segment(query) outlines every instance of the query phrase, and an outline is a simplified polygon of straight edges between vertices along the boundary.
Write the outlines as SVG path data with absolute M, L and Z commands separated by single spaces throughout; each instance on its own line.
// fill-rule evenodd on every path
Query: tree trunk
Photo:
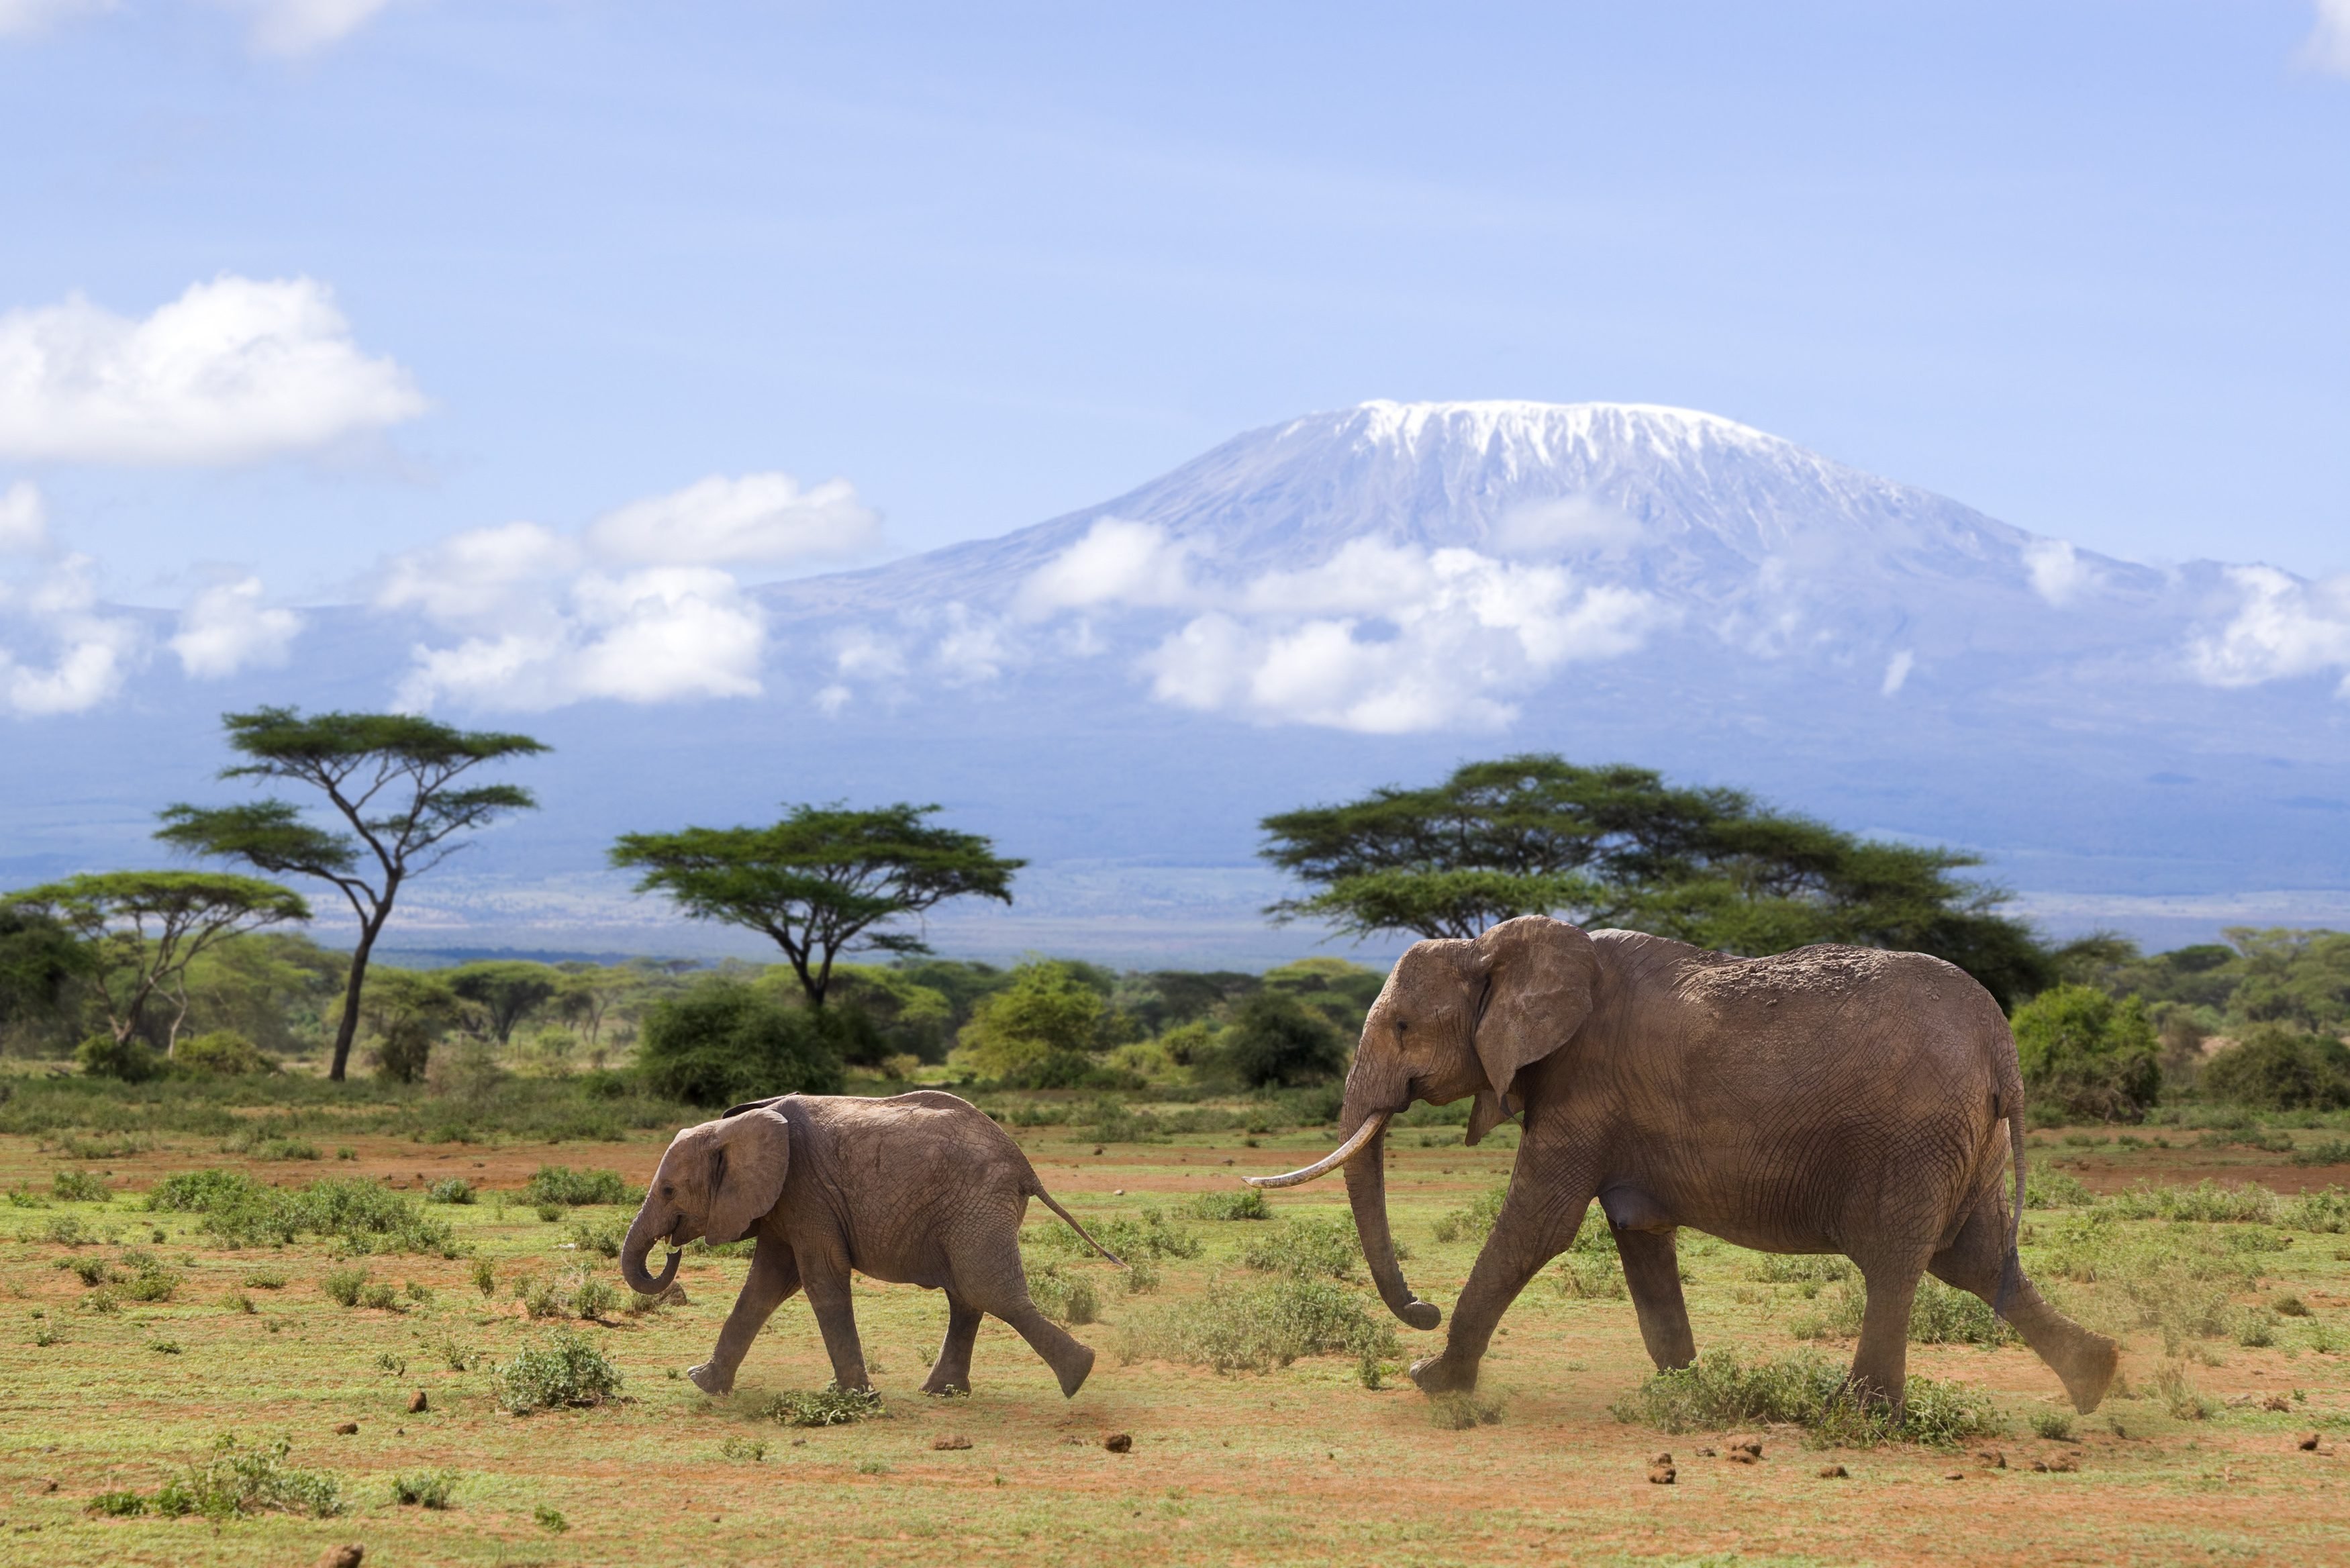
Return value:
M 335 1043 L 329 1075 L 331 1081 L 339 1082 L 346 1080 L 348 1061 L 355 1040 L 360 1012 L 363 983 L 371 949 L 388 913 L 388 907 L 380 907 L 373 919 L 364 923 L 351 961 L 342 1013 Z

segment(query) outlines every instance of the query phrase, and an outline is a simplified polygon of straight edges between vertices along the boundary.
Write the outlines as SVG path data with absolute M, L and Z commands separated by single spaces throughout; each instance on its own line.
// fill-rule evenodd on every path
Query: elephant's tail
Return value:
M 1122 1268 L 1128 1267 L 1123 1262 L 1087 1231 L 1084 1227 L 1035 1180 L 1032 1176 L 1029 1190 L 1030 1194 L 1039 1199 L 1086 1241 L 1107 1260 Z
M 2005 1118 L 2013 1162 L 2013 1192 L 2009 1237 L 1993 1305 L 1995 1313 L 2003 1318 L 2023 1282 L 2020 1261 L 2020 1231 L 2026 1199 L 2024 1097 L 2019 1075 L 2004 1087 L 2002 1096 L 2007 1103 Z

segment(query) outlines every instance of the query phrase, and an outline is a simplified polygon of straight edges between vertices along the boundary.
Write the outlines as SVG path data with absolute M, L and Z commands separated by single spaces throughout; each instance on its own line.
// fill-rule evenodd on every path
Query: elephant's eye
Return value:
M 664 1183 L 661 1189 L 662 1196 L 666 1199 L 674 1197 L 674 1184 Z

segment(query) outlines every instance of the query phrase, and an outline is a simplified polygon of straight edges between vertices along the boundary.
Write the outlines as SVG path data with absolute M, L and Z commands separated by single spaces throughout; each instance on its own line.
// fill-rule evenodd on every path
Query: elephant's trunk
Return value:
M 659 1296 L 666 1293 L 676 1278 L 681 1253 L 673 1248 L 668 1251 L 664 1270 L 658 1277 L 650 1272 L 645 1263 L 652 1243 L 667 1235 L 673 1227 L 673 1221 L 656 1231 L 650 1219 L 650 1202 L 637 1215 L 624 1241 L 619 1261 L 626 1283 L 639 1295 Z
M 1384 1130 L 1386 1116 L 1367 1117 L 1364 1124 L 1373 1134 L 1360 1154 L 1346 1166 L 1346 1179 L 1355 1221 L 1369 1270 L 1383 1302 L 1399 1319 L 1418 1330 L 1434 1329 L 1442 1317 L 1438 1306 L 1417 1298 L 1402 1277 L 1388 1225 L 1384 1188 Z

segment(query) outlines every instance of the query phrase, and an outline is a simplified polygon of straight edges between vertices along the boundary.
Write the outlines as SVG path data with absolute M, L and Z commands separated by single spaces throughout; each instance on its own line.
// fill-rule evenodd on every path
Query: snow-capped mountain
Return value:
M 1384 783 L 1430 781 L 1463 759 L 1532 749 L 1645 763 L 1689 780 L 1737 784 L 1848 827 L 1971 847 L 2058 928 L 2116 924 L 2165 942 L 2240 921 L 2350 923 L 2350 757 L 2337 684 L 2350 666 L 2350 590 L 2262 566 L 2152 567 L 2084 552 L 1717 416 L 1646 405 L 1376 402 L 1245 433 L 1119 498 L 1027 529 L 868 568 L 747 588 L 707 566 L 621 577 L 589 570 L 543 605 L 507 597 L 466 638 L 400 605 L 312 613 L 292 671 L 202 686 L 151 670 L 123 709 L 18 724 L 0 779 L 16 826 L 0 843 L 0 885 L 80 864 L 133 862 L 154 806 L 201 792 L 219 757 L 211 714 L 259 701 L 364 707 L 422 689 L 448 716 L 529 729 L 558 748 L 531 771 L 547 810 L 498 833 L 464 872 L 419 890 L 411 943 L 690 947 L 599 867 L 617 831 L 769 816 L 780 800 L 923 798 L 1031 861 L 1015 908 L 947 914 L 941 940 L 967 950 L 1085 950 L 1131 962 L 1241 961 L 1296 951 L 1309 938 L 1267 931 L 1255 912 L 1278 888 L 1252 858 L 1261 815 Z M 694 702 L 631 701 L 630 676 L 706 644 L 664 639 L 717 628 L 736 664 Z M 569 546 L 490 529 L 432 570 Z

